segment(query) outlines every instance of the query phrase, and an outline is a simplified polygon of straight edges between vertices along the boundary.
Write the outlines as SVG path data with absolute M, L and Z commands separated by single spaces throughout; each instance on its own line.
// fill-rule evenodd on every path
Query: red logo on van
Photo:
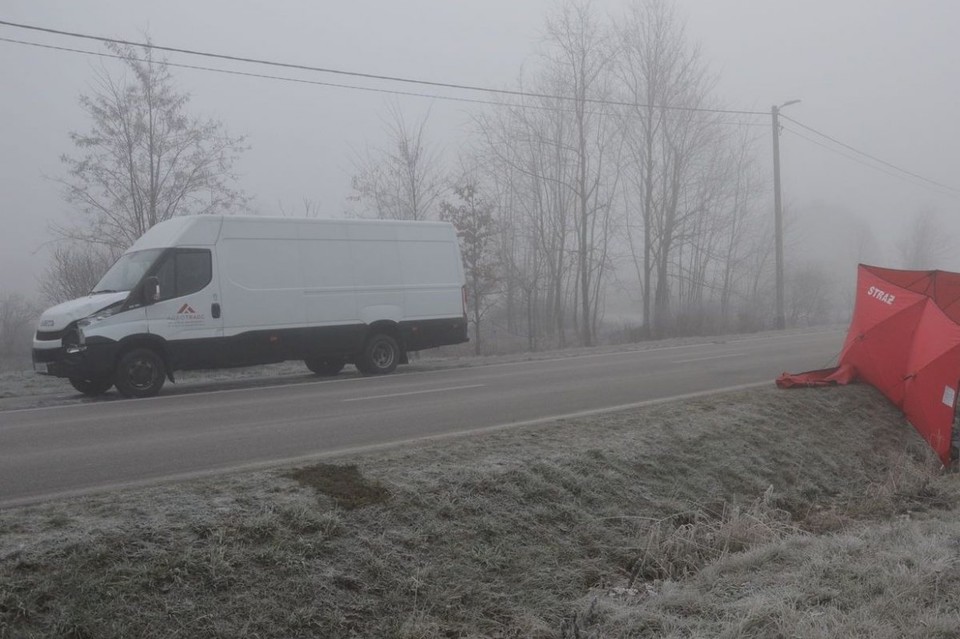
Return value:
M 205 321 L 205 314 L 197 313 L 195 310 L 189 303 L 184 303 L 174 315 L 166 317 L 168 320 L 175 323 L 180 326 L 196 324 Z

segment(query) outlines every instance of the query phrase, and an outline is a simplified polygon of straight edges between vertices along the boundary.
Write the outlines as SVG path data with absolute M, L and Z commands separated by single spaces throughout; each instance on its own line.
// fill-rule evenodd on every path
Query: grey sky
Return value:
M 958 79 L 960 4 L 952 0 L 905 2 L 898 0 L 678 0 L 678 9 L 720 80 L 717 92 L 728 107 L 769 110 L 771 104 L 802 98 L 784 113 L 867 152 L 929 178 L 960 188 L 958 169 L 960 86 Z M 146 29 L 158 44 L 357 71 L 477 85 L 509 87 L 535 59 L 545 15 L 555 4 L 547 0 L 486 0 L 482 2 L 357 0 L 353 2 L 281 2 L 94 0 L 83 1 L 9 0 L 0 6 L 0 19 L 138 41 Z M 323 215 L 342 216 L 349 191 L 352 152 L 380 143 L 385 95 L 174 69 L 178 84 L 193 95 L 192 112 L 221 119 L 231 133 L 246 135 L 251 146 L 238 167 L 257 211 L 273 214 L 302 207 L 303 197 L 320 202 Z M 97 58 L 0 42 L 0 120 L 3 124 L 0 170 L 3 232 L 0 236 L 0 290 L 33 294 L 45 258 L 46 224 L 70 214 L 47 175 L 60 174 L 59 155 L 72 151 L 67 132 L 88 126 L 76 98 L 88 88 Z M 958 197 L 872 170 L 785 132 L 782 142 L 785 199 L 800 228 L 816 228 L 841 210 L 870 223 L 878 242 L 888 250 L 900 228 L 898 218 L 926 205 L 936 208 L 959 239 Z M 471 105 L 402 97 L 397 102 L 412 118 L 431 110 L 431 141 L 451 152 L 466 138 Z M 0 27 L 0 36 L 102 52 L 95 43 Z M 769 118 L 760 118 L 758 151 L 766 164 L 770 156 Z M 597 10 L 616 14 L 627 0 L 596 0 Z M 313 79 L 363 84 L 349 79 L 298 74 Z M 170 56 L 171 61 L 198 64 L 197 58 Z M 257 70 L 208 60 L 210 66 Z M 274 70 L 267 72 L 296 77 L 297 73 Z M 960 270 L 960 259 L 943 266 Z

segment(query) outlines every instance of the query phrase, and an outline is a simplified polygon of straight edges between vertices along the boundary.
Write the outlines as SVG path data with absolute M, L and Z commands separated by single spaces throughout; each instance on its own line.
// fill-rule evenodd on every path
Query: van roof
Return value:
M 295 218 L 247 215 L 193 215 L 175 217 L 157 224 L 142 235 L 126 252 L 132 252 L 146 249 L 188 245 L 197 246 L 214 245 L 220 236 L 225 222 L 232 226 L 247 226 L 247 224 L 266 225 L 273 227 L 289 227 L 295 225 L 308 228 L 323 225 L 331 225 L 378 228 L 390 227 L 409 230 L 413 228 L 452 229 L 448 222 L 424 221 L 317 218 Z

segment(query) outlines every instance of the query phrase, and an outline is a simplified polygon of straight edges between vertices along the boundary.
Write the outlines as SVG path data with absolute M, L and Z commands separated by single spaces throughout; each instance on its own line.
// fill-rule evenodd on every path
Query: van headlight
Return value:
M 79 322 L 73 330 L 69 332 L 64 336 L 63 341 L 64 349 L 67 354 L 76 354 L 82 352 L 86 349 L 85 342 L 85 334 L 83 328 L 89 322 Z

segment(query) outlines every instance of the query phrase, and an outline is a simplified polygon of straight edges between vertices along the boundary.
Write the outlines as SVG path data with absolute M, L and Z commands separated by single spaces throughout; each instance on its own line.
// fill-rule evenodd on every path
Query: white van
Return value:
M 165 221 L 151 228 L 118 259 L 87 297 L 60 304 L 43 312 L 33 344 L 34 369 L 40 373 L 67 378 L 78 391 L 91 396 L 105 393 L 114 383 L 123 396 L 152 397 L 177 370 L 218 368 L 301 360 L 317 375 L 335 375 L 350 361 L 365 375 L 390 373 L 412 351 L 468 341 L 463 271 L 456 233 L 451 224 L 435 222 L 299 219 L 232 216 L 186 216 Z

